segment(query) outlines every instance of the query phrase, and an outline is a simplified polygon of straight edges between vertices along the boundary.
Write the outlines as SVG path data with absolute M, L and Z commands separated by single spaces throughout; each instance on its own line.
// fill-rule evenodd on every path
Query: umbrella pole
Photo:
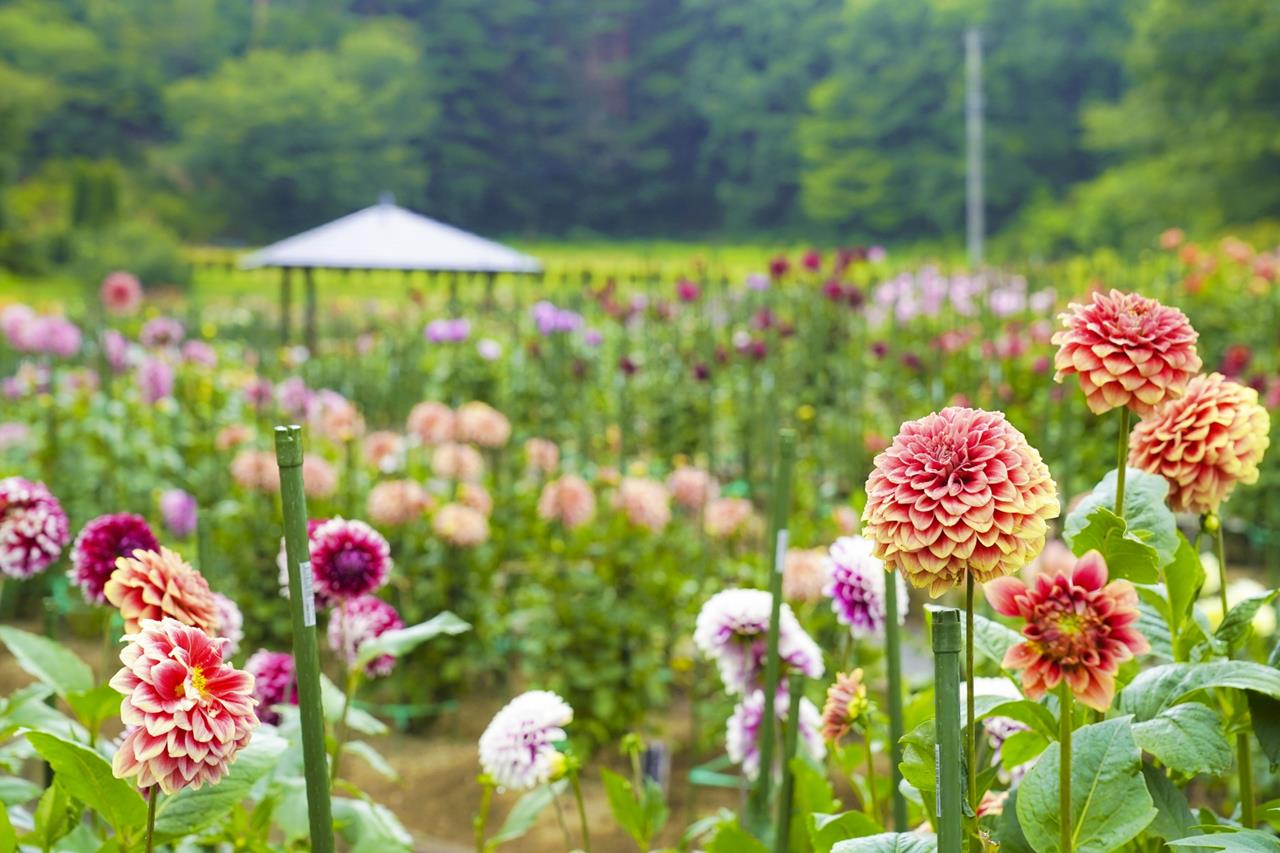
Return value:
M 282 273 L 280 289 L 280 342 L 282 346 L 288 346 L 290 335 L 290 321 L 292 294 L 291 279 L 292 267 L 282 267 Z

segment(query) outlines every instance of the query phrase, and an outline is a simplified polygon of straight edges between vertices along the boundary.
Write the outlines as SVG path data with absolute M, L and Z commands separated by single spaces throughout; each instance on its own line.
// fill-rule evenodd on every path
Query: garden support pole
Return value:
M 897 579 L 890 574 L 885 583 L 887 700 L 889 720 L 889 755 L 891 767 L 891 796 L 894 832 L 908 832 L 906 802 L 900 790 L 902 751 L 900 741 L 904 734 L 901 675 L 901 649 Z
M 960 655 L 962 648 L 961 613 L 955 609 L 935 610 L 932 616 L 932 642 L 935 664 L 935 720 L 938 768 L 936 801 L 939 853 L 961 853 L 963 845 L 963 815 L 961 801 L 963 786 L 961 768 Z
M 305 329 L 304 334 L 304 341 L 310 355 L 316 355 L 318 341 L 317 327 L 318 300 L 313 267 L 307 267 L 303 271 L 305 289 L 304 316 Z
M 280 295 L 280 346 L 288 346 L 291 332 L 292 291 L 291 276 L 291 267 L 282 267 L 281 272 Z
M 275 427 L 275 444 L 281 484 L 281 497 L 289 582 L 292 625 L 311 842 L 313 853 L 333 853 L 334 843 L 316 635 L 314 598 L 307 531 L 307 513 L 301 466 L 303 458 L 301 426 Z
M 804 675 L 795 671 L 789 678 L 789 708 L 783 736 L 783 749 L 781 757 L 782 774 L 774 842 L 774 853 L 788 853 L 790 839 L 790 823 L 793 806 L 795 778 L 790 764 L 797 752 L 800 706 L 804 684 Z
M 778 435 L 778 449 L 770 498 L 771 553 L 767 555 L 767 563 L 770 567 L 769 587 L 772 601 L 765 662 L 764 707 L 761 729 L 760 760 L 761 771 L 755 787 L 749 812 L 753 824 L 751 828 L 759 834 L 768 818 L 775 734 L 777 717 L 775 703 L 780 674 L 779 647 L 779 629 L 782 600 L 781 582 L 789 536 L 787 527 L 790 505 L 791 477 L 795 454 L 795 432 L 784 428 Z

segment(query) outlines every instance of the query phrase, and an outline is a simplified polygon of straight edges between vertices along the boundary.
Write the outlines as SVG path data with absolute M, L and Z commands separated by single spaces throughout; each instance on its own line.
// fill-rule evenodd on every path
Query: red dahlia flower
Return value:
M 1139 617 L 1137 593 L 1128 580 L 1107 581 L 1107 565 L 1099 552 L 1089 551 L 1067 572 L 1038 575 L 1030 587 L 1017 577 L 1003 577 L 984 586 L 988 601 L 998 613 L 1025 620 L 1024 641 L 1010 648 L 1003 661 L 1004 668 L 1022 670 L 1022 684 L 1026 695 L 1034 701 L 1064 680 L 1077 699 L 1095 710 L 1104 711 L 1111 705 L 1115 690 L 1114 676 L 1122 663 L 1151 650 L 1147 640 L 1136 628 Z
M 137 633 L 143 621 L 171 618 L 215 636 L 219 630 L 218 606 L 204 577 L 175 552 L 161 546 L 159 552 L 138 550 L 130 557 L 119 557 L 116 562 L 117 567 L 103 587 L 104 598 L 120 610 L 127 633 Z
M 118 513 L 100 516 L 85 524 L 75 541 L 72 554 L 72 567 L 68 574 L 70 578 L 82 591 L 86 600 L 92 604 L 106 604 L 103 587 L 116 568 L 117 558 L 132 556 L 136 550 L 153 551 L 159 547 L 155 536 L 145 519 L 136 514 Z

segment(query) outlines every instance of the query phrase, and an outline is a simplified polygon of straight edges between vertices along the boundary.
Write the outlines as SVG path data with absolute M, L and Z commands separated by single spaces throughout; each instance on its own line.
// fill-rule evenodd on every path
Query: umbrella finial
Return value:
M 379 205 L 386 206 L 394 205 L 395 201 L 394 193 L 385 190 L 378 195 L 378 200 Z

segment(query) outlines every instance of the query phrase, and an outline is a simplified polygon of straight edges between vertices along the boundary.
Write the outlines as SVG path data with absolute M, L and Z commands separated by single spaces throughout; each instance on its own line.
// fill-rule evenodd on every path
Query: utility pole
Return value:
M 982 43 L 979 28 L 971 27 L 965 33 L 966 79 L 966 224 L 968 260 L 971 267 L 975 269 L 983 263 L 985 231 L 983 155 Z

